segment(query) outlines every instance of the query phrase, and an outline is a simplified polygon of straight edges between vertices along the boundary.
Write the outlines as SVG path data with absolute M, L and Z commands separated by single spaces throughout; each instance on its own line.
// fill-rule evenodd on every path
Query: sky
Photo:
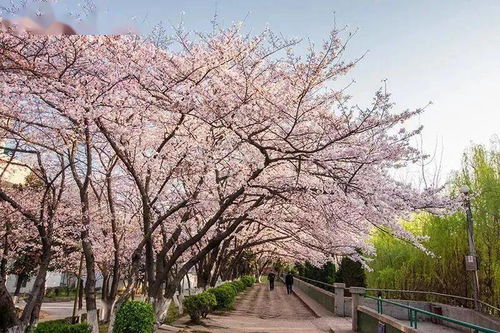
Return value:
M 407 125 L 411 129 L 423 124 L 424 129 L 421 137 L 415 139 L 416 146 L 422 144 L 423 151 L 435 157 L 426 170 L 432 175 L 440 167 L 441 183 L 446 180 L 451 171 L 459 169 L 463 152 L 474 143 L 490 146 L 490 142 L 500 131 L 500 0 L 311 0 L 307 1 L 289 0 L 172 0 L 152 1 L 98 0 L 96 4 L 98 13 L 81 31 L 89 33 L 115 33 L 131 26 L 141 33 L 148 33 L 158 23 L 176 25 L 182 20 L 187 30 L 203 31 L 212 30 L 212 20 L 216 12 L 219 24 L 227 26 L 237 22 L 243 22 L 246 30 L 257 33 L 268 27 L 284 36 L 308 39 L 318 44 L 327 37 L 335 22 L 338 27 L 347 25 L 349 31 L 356 32 L 348 47 L 347 58 L 354 59 L 366 54 L 359 64 L 349 73 L 345 80 L 338 82 L 340 88 L 352 79 L 356 82 L 348 90 L 355 103 L 366 106 L 371 100 L 375 91 L 385 83 L 398 110 L 415 109 L 432 103 L 421 116 Z M 60 0 L 54 4 L 56 18 L 67 22 L 69 12 L 82 7 L 82 2 Z M 405 171 L 408 177 L 420 171 L 415 168 Z M 12 0 L 0 0 L 4 4 Z

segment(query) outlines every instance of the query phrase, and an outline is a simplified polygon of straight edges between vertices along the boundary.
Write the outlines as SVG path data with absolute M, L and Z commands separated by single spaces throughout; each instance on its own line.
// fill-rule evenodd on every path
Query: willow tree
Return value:
M 463 208 L 452 215 L 441 217 L 425 214 L 418 215 L 413 222 L 405 222 L 406 229 L 417 235 L 429 237 L 423 243 L 432 254 L 426 253 L 405 242 L 378 232 L 374 238 L 377 256 L 371 264 L 373 271 L 368 274 L 368 284 L 375 287 L 401 289 L 435 291 L 457 295 L 468 296 L 472 294 L 470 277 L 465 270 L 464 257 L 468 252 L 466 217 Z M 480 299 L 498 306 L 500 297 L 500 153 L 497 139 L 490 150 L 482 146 L 474 146 L 464 154 L 462 169 L 454 178 L 450 191 L 455 192 L 462 185 L 468 185 L 472 191 L 471 203 L 474 222 L 474 237 L 479 260 Z

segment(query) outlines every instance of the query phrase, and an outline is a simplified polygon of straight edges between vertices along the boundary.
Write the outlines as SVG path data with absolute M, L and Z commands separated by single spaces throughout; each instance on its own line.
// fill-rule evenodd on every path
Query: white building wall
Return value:
M 48 272 L 46 279 L 45 288 L 52 288 L 56 287 L 65 286 L 65 282 L 64 273 L 58 272 Z M 17 275 L 8 275 L 7 277 L 6 286 L 9 293 L 13 294 L 15 291 L 17 280 Z M 25 286 L 21 288 L 20 293 L 30 293 L 32 289 L 35 279 L 35 277 L 32 277 L 27 281 Z M 103 280 L 101 274 L 97 273 L 96 280 L 96 288 L 102 288 Z M 84 282 L 85 280 L 85 276 L 83 276 Z

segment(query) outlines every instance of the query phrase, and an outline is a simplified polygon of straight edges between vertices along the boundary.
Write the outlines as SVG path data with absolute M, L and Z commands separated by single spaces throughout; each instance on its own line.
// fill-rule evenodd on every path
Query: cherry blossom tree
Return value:
M 51 142 L 51 138 L 18 122 L 14 122 L 10 112 L 2 112 L 3 123 L 0 127 L 5 134 L 4 138 L 14 144 L 11 150 L 13 157 L 4 168 L 8 168 L 15 165 L 30 169 L 35 180 L 20 186 L 11 186 L 6 182 L 2 182 L 0 188 L 0 199 L 5 209 L 3 214 L 7 214 L 9 218 L 3 219 L 6 244 L 3 254 L 8 263 L 9 257 L 5 251 L 12 243 L 22 248 L 30 247 L 34 253 L 38 253 L 38 267 L 32 291 L 19 320 L 15 316 L 14 304 L 6 291 L 3 273 L 1 286 L 2 290 L 1 295 L 2 312 L 10 314 L 6 320 L 1 322 L 5 329 L 9 328 L 13 332 L 22 332 L 30 325 L 36 323 L 44 290 L 46 274 L 50 264 L 52 256 L 64 239 L 59 239 L 59 235 L 66 235 L 65 229 L 73 222 L 70 203 L 65 201 L 63 197 L 65 186 L 65 171 L 67 167 L 60 155 L 59 147 Z
M 166 49 L 135 36 L 40 36 L 5 33 L 0 38 L 0 72 L 3 94 L 0 104 L 6 118 L 21 125 L 21 130 L 14 131 L 16 141 L 57 154 L 60 164 L 52 163 L 58 178 L 68 174 L 66 182 L 61 186 L 76 209 L 72 219 L 79 236 L 85 258 L 87 277 L 85 291 L 90 324 L 97 333 L 95 273 L 98 268 L 106 275 L 105 298 L 111 331 L 115 309 L 130 296 L 143 265 L 148 301 L 154 305 L 158 323 L 162 322 L 177 287 L 189 270 L 195 267 L 204 284 L 214 284 L 217 278 L 230 279 L 242 272 L 237 263 L 250 250 L 261 265 L 277 257 L 321 263 L 336 255 L 346 255 L 361 261 L 358 250 L 373 251 L 367 241 L 372 228 L 378 228 L 419 245 L 419 240 L 399 226 L 399 218 L 409 216 L 415 211 L 447 208 L 450 204 L 430 188 L 421 193 L 391 178 L 390 170 L 420 160 L 421 154 L 410 145 L 410 138 L 421 130 L 406 132 L 402 124 L 423 110 L 395 112 L 386 92 L 377 91 L 369 108 L 352 107 L 344 89 L 335 87 L 335 81 L 356 64 L 342 61 L 346 42 L 341 40 L 339 31 L 333 31 L 320 49 L 311 46 L 305 56 L 297 56 L 293 50 L 298 42 L 279 39 L 268 30 L 257 36 L 244 36 L 238 26 L 229 29 L 193 36 L 178 31 L 176 44 Z M 124 261 L 127 265 L 127 289 L 117 298 L 116 288 L 122 274 Z M 5 197 L 0 197 L 21 214 L 27 210 Z M 43 155 L 42 162 L 56 161 Z M 34 145 L 31 133 L 38 134 Z M 112 260 L 104 255 L 112 251 Z

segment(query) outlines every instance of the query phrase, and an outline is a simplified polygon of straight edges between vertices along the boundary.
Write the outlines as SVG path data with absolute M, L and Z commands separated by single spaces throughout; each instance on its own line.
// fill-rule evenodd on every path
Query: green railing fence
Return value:
M 473 304 L 474 299 L 467 297 L 447 294 L 428 291 L 408 290 L 385 289 L 371 288 L 366 288 L 367 292 L 378 293 L 382 293 L 387 298 L 397 298 L 405 300 L 410 300 L 442 303 L 453 306 L 463 307 L 471 309 L 474 309 Z M 480 307 L 479 312 L 495 317 L 500 317 L 500 308 L 479 300 Z M 331 292 L 334 292 L 334 286 L 331 284 L 301 276 L 296 276 L 296 277 L 316 286 L 317 286 Z M 348 296 L 348 289 L 346 289 L 346 293 Z
M 468 323 L 441 315 L 437 314 L 414 307 L 391 301 L 377 297 L 365 295 L 366 298 L 372 299 L 377 302 L 377 312 L 383 315 L 384 308 L 384 304 L 391 304 L 391 305 L 407 309 L 408 311 L 408 319 L 410 323 L 410 326 L 416 329 L 418 328 L 418 313 L 422 314 L 426 316 L 455 324 L 465 328 L 473 329 L 476 333 L 480 332 L 489 333 L 499 333 L 498 331 Z
M 372 288 L 366 288 L 367 292 L 380 293 L 386 298 L 397 298 L 407 300 L 411 300 L 442 303 L 454 306 L 465 307 L 470 309 L 474 309 L 474 299 L 467 297 L 427 291 L 409 290 L 384 289 Z M 496 317 L 500 317 L 500 308 L 494 306 L 479 300 L 480 307 L 479 311 L 485 314 Z

